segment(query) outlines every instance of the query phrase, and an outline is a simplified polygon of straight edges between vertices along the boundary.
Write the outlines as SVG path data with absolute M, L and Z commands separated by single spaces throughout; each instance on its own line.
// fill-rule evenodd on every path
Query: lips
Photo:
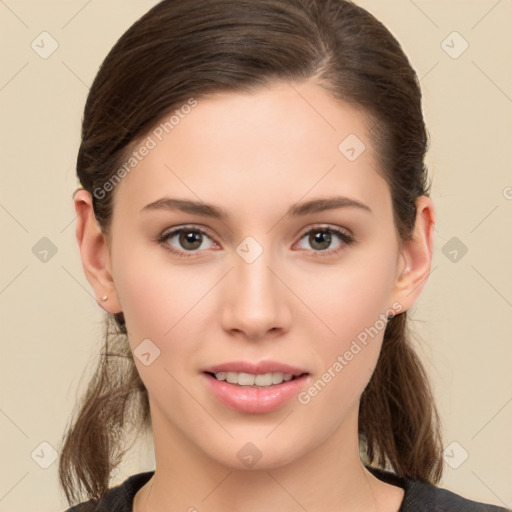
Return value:
M 273 361 L 266 361 L 255 363 L 244 361 L 217 364 L 204 369 L 202 372 L 206 386 L 219 401 L 226 406 L 239 412 L 254 413 L 266 413 L 280 408 L 303 389 L 309 380 L 309 373 L 304 369 L 286 364 Z M 272 384 L 268 381 L 270 374 L 272 378 Z M 254 375 L 254 385 L 251 379 Z

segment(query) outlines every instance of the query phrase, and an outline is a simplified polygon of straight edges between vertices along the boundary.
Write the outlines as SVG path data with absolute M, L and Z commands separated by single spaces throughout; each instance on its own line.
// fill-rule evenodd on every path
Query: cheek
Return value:
M 392 303 L 392 295 L 394 284 L 394 276 L 396 265 L 396 254 L 388 249 L 387 253 L 378 250 L 362 253 L 355 253 L 336 269 L 330 268 L 316 273 L 314 279 L 308 276 L 309 287 L 305 281 L 301 291 L 307 299 L 307 303 L 327 327 L 323 330 L 327 339 L 332 339 L 332 345 L 343 345 L 366 329 L 377 324 L 382 327 L 380 320 L 387 312 Z
M 207 291 L 208 280 L 199 279 L 192 266 L 180 266 L 171 264 L 167 259 L 163 249 L 156 247 L 142 247 L 139 240 L 139 248 L 135 242 L 131 251 L 123 250 L 123 247 L 131 244 L 119 244 L 116 253 L 120 255 L 114 262 L 114 281 L 125 319 L 132 349 L 136 348 L 141 341 L 149 338 L 161 349 L 172 341 L 187 323 L 188 318 L 187 313 Z M 173 350 L 183 349 L 183 344 L 174 344 Z M 189 351 L 194 348 L 187 343 Z
M 205 278 L 200 288 L 200 280 L 192 270 L 172 265 L 165 261 L 165 255 L 155 258 L 154 253 L 159 251 L 154 249 L 150 251 L 132 251 L 119 259 L 115 277 L 116 287 L 123 310 L 129 336 L 129 342 L 139 374 L 152 399 L 157 401 L 159 408 L 165 409 L 167 403 L 172 403 L 180 410 L 188 410 L 190 403 L 186 393 L 180 392 L 180 387 L 177 383 L 181 382 L 183 373 L 192 372 L 193 355 L 201 338 L 193 329 L 204 330 L 194 313 L 193 307 L 207 291 Z M 142 355 L 149 353 L 149 361 Z
M 307 389 L 303 404 L 315 399 L 319 407 L 321 403 L 336 403 L 340 412 L 357 400 L 369 381 L 377 363 L 387 322 L 388 309 L 392 303 L 393 278 L 395 270 L 396 254 L 388 248 L 386 252 L 375 250 L 348 261 L 334 273 L 332 267 L 323 275 L 318 272 L 314 279 L 316 292 L 311 293 L 311 288 L 306 303 L 322 321 L 321 327 L 315 320 L 317 330 L 311 333 L 312 338 L 317 340 L 314 350 L 318 359 L 318 367 L 322 369 L 319 375 L 315 375 L 310 392 Z M 322 398 L 313 398 L 322 393 Z

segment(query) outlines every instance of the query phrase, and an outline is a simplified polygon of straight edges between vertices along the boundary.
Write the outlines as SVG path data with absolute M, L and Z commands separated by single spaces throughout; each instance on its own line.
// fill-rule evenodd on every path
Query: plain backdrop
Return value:
M 0 304 L 2 337 L 0 363 L 0 512 L 51 512 L 67 508 L 58 484 L 56 455 L 66 425 L 101 343 L 102 313 L 83 274 L 76 241 L 72 193 L 78 186 L 74 170 L 83 108 L 90 84 L 107 52 L 126 29 L 155 3 L 148 0 L 87 0 L 45 1 L 1 0 L 0 5 L 0 49 L 1 167 L 0 214 L 1 237 Z M 402 44 L 420 78 L 424 96 L 424 111 L 432 143 L 427 160 L 433 181 L 432 195 L 437 211 L 436 246 L 430 279 L 412 314 L 420 354 L 429 371 L 444 426 L 446 468 L 441 486 L 475 500 L 512 507 L 512 326 L 512 175 L 511 171 L 512 101 L 511 50 L 512 2 L 508 0 L 362 0 L 357 2 L 381 19 Z M 136 472 L 154 469 L 150 441 L 141 439 L 117 475 L 117 482 Z

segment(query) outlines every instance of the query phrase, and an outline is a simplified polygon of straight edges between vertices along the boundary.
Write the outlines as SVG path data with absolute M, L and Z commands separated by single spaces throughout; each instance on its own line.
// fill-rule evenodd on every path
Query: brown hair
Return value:
M 76 171 L 83 187 L 92 194 L 95 217 L 104 234 L 109 234 L 114 194 L 104 186 L 123 163 L 130 149 L 170 112 L 193 99 L 218 91 L 251 91 L 275 81 L 302 81 L 313 77 L 335 97 L 362 108 L 372 122 L 372 140 L 381 159 L 380 166 L 391 191 L 395 224 L 402 241 L 409 239 L 415 220 L 415 199 L 430 192 L 424 159 L 428 141 L 421 108 L 421 93 L 417 77 L 398 42 L 384 26 L 364 9 L 343 0 L 163 0 L 129 28 L 108 54 L 93 83 L 85 107 Z M 410 342 L 406 324 L 406 311 L 389 320 L 378 364 L 360 400 L 359 428 L 362 460 L 413 478 L 438 483 L 442 474 L 442 448 L 439 418 L 425 371 Z M 84 495 L 97 499 L 108 489 L 110 473 L 127 451 L 123 444 L 128 424 L 136 428 L 151 427 L 147 392 L 139 377 L 129 347 L 123 313 L 108 316 L 105 343 L 95 375 L 64 439 L 59 470 L 61 484 L 70 503 Z

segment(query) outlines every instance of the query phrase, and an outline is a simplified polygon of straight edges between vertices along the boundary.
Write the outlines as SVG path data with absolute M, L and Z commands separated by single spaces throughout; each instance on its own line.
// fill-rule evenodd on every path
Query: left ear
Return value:
M 428 196 L 422 195 L 417 198 L 415 223 L 411 239 L 402 242 L 397 270 L 394 293 L 394 298 L 402 307 L 401 312 L 406 311 L 414 304 L 421 293 L 428 279 L 430 272 L 433 249 L 433 244 L 435 221 L 435 215 L 433 202 Z

